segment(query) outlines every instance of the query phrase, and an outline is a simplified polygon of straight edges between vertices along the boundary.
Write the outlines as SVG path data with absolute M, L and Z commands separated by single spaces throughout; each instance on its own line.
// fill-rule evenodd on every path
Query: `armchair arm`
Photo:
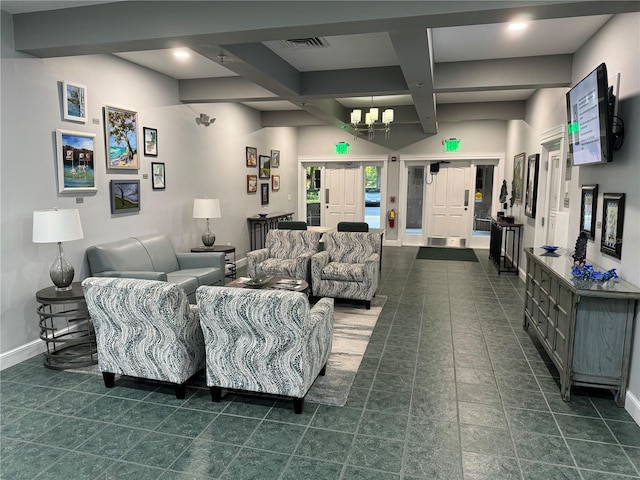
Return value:
M 149 280 L 167 281 L 167 275 L 165 272 L 143 271 L 121 271 L 109 270 L 93 274 L 94 277 L 103 277 L 126 278 Z
M 325 251 L 321 251 L 313 255 L 311 259 L 311 273 L 312 287 L 315 285 L 319 285 L 321 280 L 321 273 L 323 268 L 328 264 L 330 260 L 330 256 L 329 252 Z
M 265 260 L 269 257 L 269 248 L 264 248 L 262 249 L 256 250 L 249 252 L 248 251 L 246 255 L 247 261 L 247 272 L 248 276 L 252 277 L 256 276 L 256 266 Z
M 310 273 L 310 262 L 311 258 L 314 254 L 314 252 L 307 252 L 299 255 L 296 259 L 296 269 L 295 267 L 296 274 L 296 278 L 303 279 L 309 279 Z
M 200 268 L 213 267 L 224 269 L 225 267 L 225 254 L 221 252 L 184 252 L 180 253 L 177 253 L 176 256 L 180 269 Z

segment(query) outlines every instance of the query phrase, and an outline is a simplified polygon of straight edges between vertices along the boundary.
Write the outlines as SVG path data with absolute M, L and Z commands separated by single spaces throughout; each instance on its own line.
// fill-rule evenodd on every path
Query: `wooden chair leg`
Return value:
M 371 306 L 371 301 L 365 301 L 365 306 L 367 310 L 370 310 Z
M 107 372 L 102 372 L 103 379 L 105 386 L 105 387 L 109 388 L 113 388 L 113 387 L 115 383 L 115 373 Z
M 218 387 L 210 387 L 211 398 L 213 402 L 217 402 L 216 403 L 221 401 L 221 398 L 222 388 Z
M 177 399 L 184 399 L 186 395 L 186 383 L 184 383 L 175 386 L 175 394 Z
M 294 408 L 295 415 L 296 414 L 300 414 L 303 412 L 304 404 L 304 397 L 302 398 L 293 398 Z
M 326 365 L 326 362 L 325 364 L 322 368 L 319 373 L 320 376 L 325 376 L 326 372 L 327 363 Z

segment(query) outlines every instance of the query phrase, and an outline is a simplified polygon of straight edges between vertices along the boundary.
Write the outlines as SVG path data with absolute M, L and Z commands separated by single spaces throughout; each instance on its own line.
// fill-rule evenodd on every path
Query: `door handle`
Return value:
M 464 193 L 464 206 L 467 207 L 469 206 L 469 189 L 466 189 Z
M 327 187 L 325 190 L 325 203 L 328 209 L 329 200 L 330 196 L 329 195 L 329 190 Z

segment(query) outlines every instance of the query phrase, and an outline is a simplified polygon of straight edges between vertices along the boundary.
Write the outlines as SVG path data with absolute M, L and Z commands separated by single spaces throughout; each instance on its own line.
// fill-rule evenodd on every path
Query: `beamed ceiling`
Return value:
M 185 103 L 212 104 L 211 114 L 215 117 L 215 102 L 239 102 L 262 112 L 262 126 L 330 125 L 349 130 L 350 111 L 356 107 L 393 107 L 396 115 L 388 142 L 380 135 L 373 141 L 395 149 L 438 133 L 438 123 L 471 120 L 504 120 L 524 118 L 525 102 L 538 88 L 570 87 L 572 80 L 572 55 L 615 13 L 640 11 L 639 1 L 132 1 L 107 2 L 53 1 L 2 1 L 1 8 L 13 14 L 15 49 L 39 57 L 110 54 L 178 79 L 180 100 Z M 508 23 L 517 20 L 528 21 L 528 29 L 514 32 L 507 29 Z M 185 49 L 191 56 L 180 61 L 173 56 L 174 49 Z

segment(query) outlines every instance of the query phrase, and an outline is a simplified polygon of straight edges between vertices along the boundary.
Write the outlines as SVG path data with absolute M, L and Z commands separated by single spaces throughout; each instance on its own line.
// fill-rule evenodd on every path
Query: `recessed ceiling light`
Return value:
M 515 23 L 511 23 L 508 25 L 508 29 L 512 31 L 516 31 L 523 30 L 527 28 L 527 24 L 523 22 L 513 22 Z
M 188 58 L 190 55 L 188 51 L 184 50 L 175 50 L 173 53 L 174 56 L 181 59 Z

